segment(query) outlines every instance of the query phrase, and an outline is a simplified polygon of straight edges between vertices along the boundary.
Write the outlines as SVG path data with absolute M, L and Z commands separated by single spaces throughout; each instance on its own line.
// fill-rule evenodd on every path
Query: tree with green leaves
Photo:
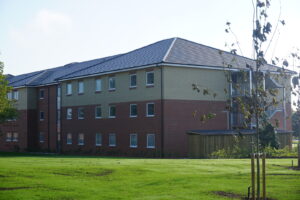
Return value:
M 17 112 L 13 105 L 14 101 L 7 98 L 7 94 L 12 91 L 12 86 L 11 88 L 8 84 L 8 80 L 7 82 L 6 77 L 3 73 L 4 63 L 0 61 L 0 125 L 9 119 L 12 119 L 16 117 L 17 116 Z

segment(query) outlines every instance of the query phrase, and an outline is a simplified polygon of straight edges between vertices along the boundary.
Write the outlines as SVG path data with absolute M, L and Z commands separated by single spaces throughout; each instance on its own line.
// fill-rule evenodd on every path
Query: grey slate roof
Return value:
M 245 135 L 249 135 L 256 134 L 256 130 L 254 129 L 244 129 L 240 130 L 195 130 L 187 131 L 187 134 L 196 135 L 210 136 L 223 135 L 240 135 L 238 134 Z M 289 133 L 293 133 L 292 131 L 288 131 L 282 130 L 278 129 L 280 130 L 276 130 L 276 133 L 281 134 Z
M 71 63 L 64 66 L 30 73 L 17 76 L 11 76 L 7 78 L 11 86 L 15 87 L 26 86 L 34 86 L 52 84 L 60 80 L 79 78 L 85 76 L 92 76 L 98 74 L 123 70 L 139 67 L 158 64 L 192 65 L 195 66 L 218 67 L 223 67 L 224 63 L 231 64 L 233 68 L 246 68 L 246 64 L 254 66 L 254 61 L 250 59 L 241 56 L 237 56 L 223 51 L 220 55 L 220 50 L 180 38 L 171 38 L 154 43 L 127 53 L 78 63 Z M 272 71 L 277 71 L 278 67 L 268 65 L 264 68 Z

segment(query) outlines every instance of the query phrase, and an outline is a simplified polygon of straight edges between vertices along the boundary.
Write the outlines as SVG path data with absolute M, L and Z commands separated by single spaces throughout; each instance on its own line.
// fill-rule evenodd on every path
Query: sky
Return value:
M 221 49 L 226 50 L 225 43 L 231 44 L 234 40 L 232 35 L 224 33 L 226 21 L 231 22 L 231 26 L 238 39 L 243 55 L 248 57 L 252 56 L 251 40 L 253 7 L 252 9 L 252 0 L 125 0 L 0 0 L 0 60 L 5 63 L 4 74 L 11 74 L 15 75 L 60 66 L 73 62 L 79 62 L 127 52 L 164 39 L 175 37 L 179 37 L 199 43 Z M 292 0 L 271 0 L 271 9 L 269 15 L 272 23 L 275 27 L 278 18 L 285 20 L 286 25 L 278 28 L 267 56 L 269 58 L 276 56 L 285 59 L 296 47 L 300 48 L 300 0 Z M 298 67 L 299 63 L 293 64 Z

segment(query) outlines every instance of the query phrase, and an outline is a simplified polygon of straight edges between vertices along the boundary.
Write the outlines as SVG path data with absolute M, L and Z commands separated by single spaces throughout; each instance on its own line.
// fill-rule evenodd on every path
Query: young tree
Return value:
M 0 124 L 5 122 L 6 120 L 14 118 L 17 116 L 17 112 L 15 108 L 13 106 L 13 101 L 8 99 L 7 96 L 8 93 L 11 92 L 12 88 L 8 85 L 8 82 L 5 75 L 3 75 L 3 70 L 4 66 L 3 62 L 0 61 Z

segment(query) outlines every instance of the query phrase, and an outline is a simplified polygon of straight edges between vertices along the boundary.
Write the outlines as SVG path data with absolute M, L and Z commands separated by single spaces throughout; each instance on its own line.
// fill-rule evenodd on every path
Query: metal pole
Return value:
M 251 155 L 251 175 L 252 191 L 252 200 L 255 200 L 255 155 L 253 152 Z

